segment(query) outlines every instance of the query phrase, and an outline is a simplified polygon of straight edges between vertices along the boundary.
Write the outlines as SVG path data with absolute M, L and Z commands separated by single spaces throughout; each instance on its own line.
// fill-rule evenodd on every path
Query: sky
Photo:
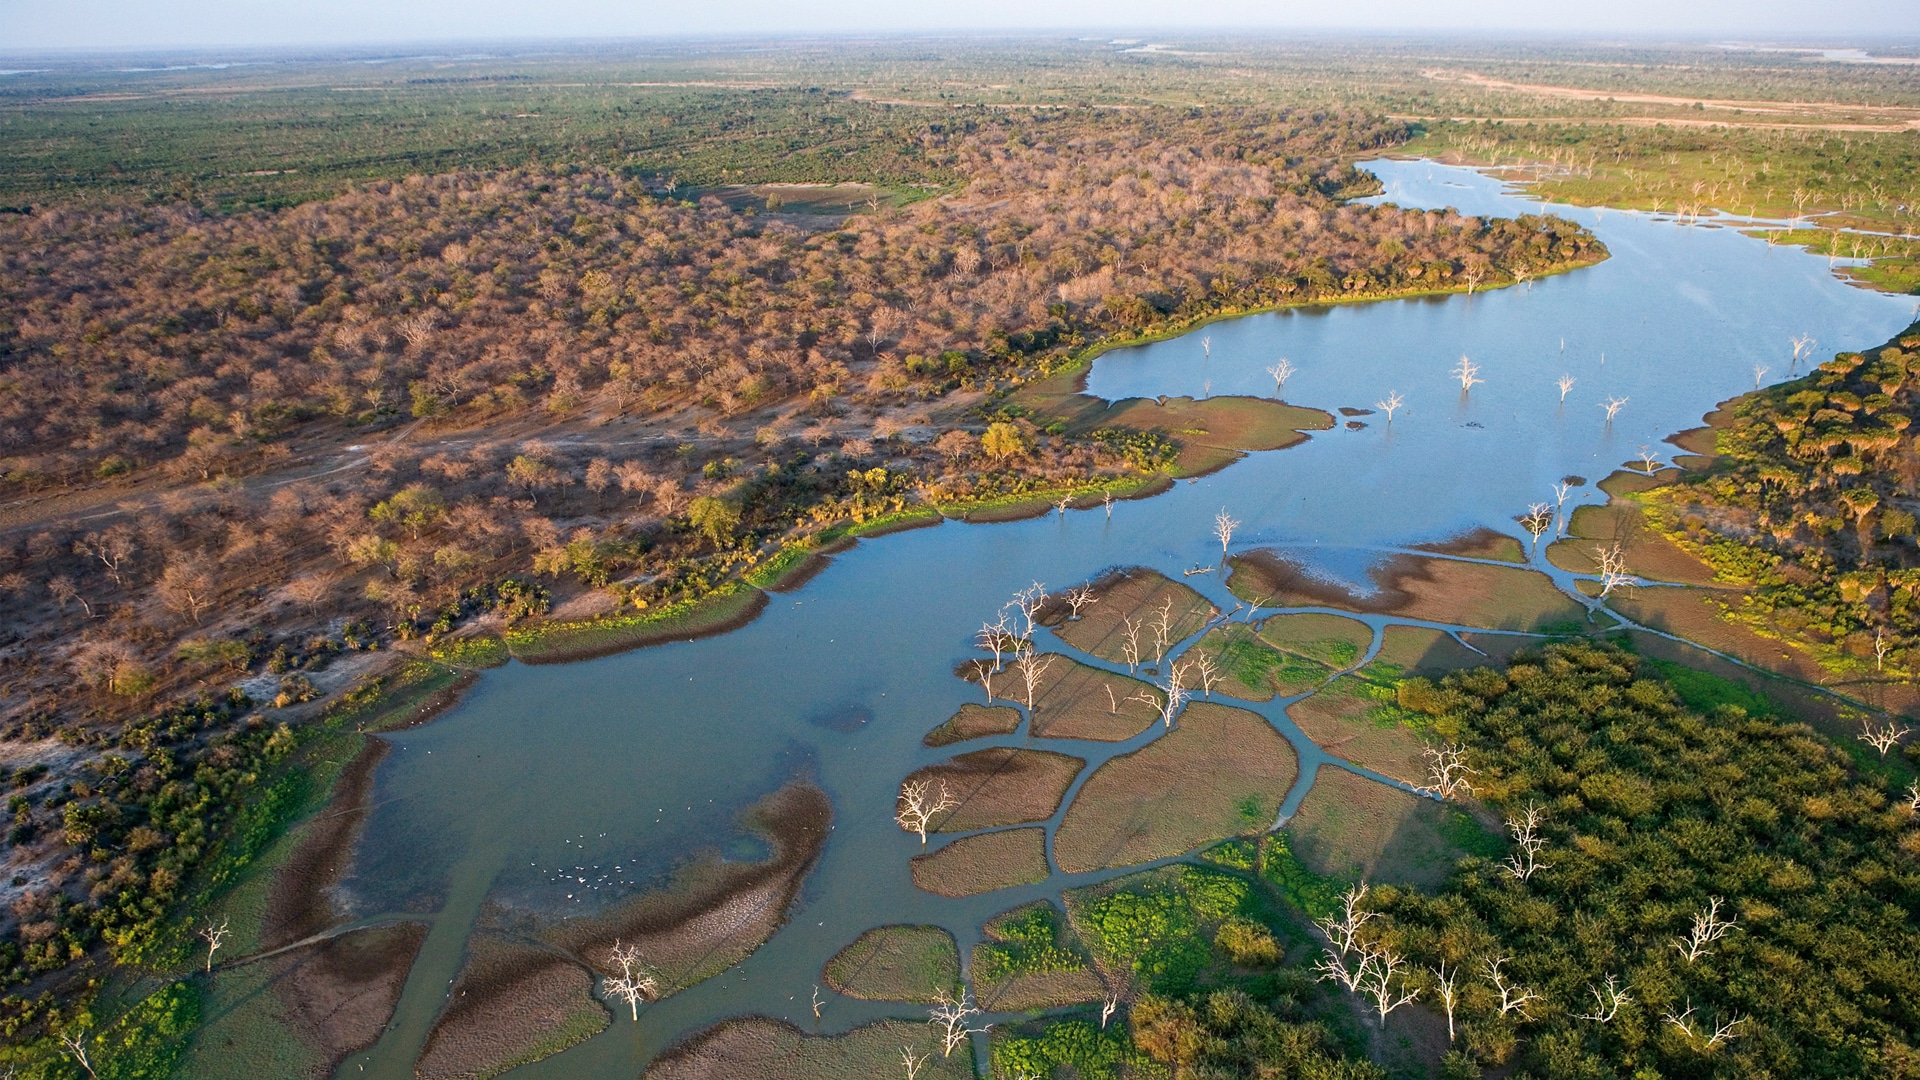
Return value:
M 1435 31 L 1709 37 L 1717 39 L 1796 38 L 1825 41 L 1920 37 L 1920 0 L 1609 0 L 1605 3 L 1498 0 L 968 0 L 964 3 L 884 0 L 522 0 L 0 0 L 0 53 L 48 49 L 144 49 L 217 45 L 296 46 L 523 39 L 994 30 L 1112 30 L 1323 29 L 1374 32 Z

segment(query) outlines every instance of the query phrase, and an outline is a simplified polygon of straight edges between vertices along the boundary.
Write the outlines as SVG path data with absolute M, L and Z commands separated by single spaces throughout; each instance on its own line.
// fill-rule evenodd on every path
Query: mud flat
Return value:
M 1478 847 L 1486 855 L 1503 845 L 1478 822 L 1457 808 L 1330 766 L 1321 766 L 1306 799 L 1286 827 L 1294 853 L 1308 869 L 1322 876 L 1432 889 L 1441 885 L 1468 848 Z
M 420 1080 L 481 1080 L 554 1054 L 600 1031 L 610 1023 L 607 1011 L 592 995 L 594 979 L 580 963 L 550 950 L 480 931 L 469 940 L 467 961 L 449 992 L 448 1002 L 430 1034 L 415 1070 Z
M 1091 583 L 1097 601 L 1083 609 L 1079 620 L 1067 620 L 1064 605 L 1049 610 L 1047 623 L 1062 640 L 1081 651 L 1115 663 L 1126 663 L 1127 620 L 1142 626 L 1138 639 L 1141 662 L 1151 663 L 1160 612 L 1168 612 L 1167 644 L 1172 645 L 1198 632 L 1217 611 L 1210 602 L 1190 588 L 1154 571 L 1138 567 L 1109 573 Z
M 826 793 L 811 783 L 793 781 L 759 802 L 742 817 L 744 825 L 767 840 L 772 850 L 765 860 L 747 863 L 723 861 L 717 854 L 707 853 L 677 872 L 666 889 L 630 900 L 597 917 L 567 921 L 541 931 L 539 938 L 604 974 L 620 973 L 609 954 L 615 940 L 638 948 L 642 961 L 661 974 L 661 996 L 676 992 L 725 969 L 759 948 L 786 920 L 788 911 L 826 842 L 833 812 Z
M 185 1075 L 212 1080 L 255 1080 L 268 1076 L 295 1076 L 319 1080 L 332 1076 L 344 1059 L 374 1043 L 389 1021 L 427 928 L 420 923 L 399 923 L 351 931 L 256 961 L 218 968 L 209 993 L 206 1026 L 198 1033 Z
M 1044 830 L 1037 828 L 1017 828 L 958 838 L 933 852 L 914 857 L 910 866 L 915 887 L 940 895 L 962 897 L 1043 881 L 1050 875 L 1045 848 Z
M 922 1080 L 975 1080 L 974 1061 L 970 1046 L 958 1049 L 949 1057 L 943 1057 L 933 1027 L 922 1021 L 885 1020 L 834 1036 L 811 1036 L 790 1024 L 764 1017 L 747 1017 L 723 1022 L 659 1056 L 642 1075 L 648 1080 L 840 1080 L 901 1075 L 902 1048 L 927 1059 L 916 1076 Z
M 957 948 L 951 934 L 940 927 L 897 925 L 869 929 L 825 964 L 822 980 L 840 994 L 862 999 L 924 1003 L 933 1002 L 939 993 L 957 994 L 960 984 L 960 968 Z
M 1526 562 L 1525 550 L 1520 541 L 1514 537 L 1485 527 L 1480 527 L 1449 539 L 1433 543 L 1413 545 L 1416 549 L 1440 554 L 1521 564 Z
M 303 825 L 301 835 L 288 858 L 272 879 L 258 944 L 262 950 L 279 948 L 321 932 L 339 921 L 326 892 L 340 881 L 350 862 L 353 846 L 366 819 L 375 770 L 391 749 L 384 740 L 369 738 L 341 773 L 325 811 Z
M 1376 590 L 1361 596 L 1342 585 L 1311 576 L 1301 565 L 1272 552 L 1255 550 L 1233 557 L 1229 587 L 1241 599 L 1264 606 L 1320 606 L 1492 629 L 1531 630 L 1586 621 L 1586 609 L 1556 589 L 1549 578 L 1532 570 L 1451 559 L 1396 555 L 1368 571 Z
M 946 721 L 926 734 L 922 741 L 924 746 L 937 747 L 982 737 L 1011 734 L 1017 730 L 1023 718 L 1019 710 L 1004 706 L 990 707 L 966 703 Z
M 1029 749 L 993 748 L 959 755 L 947 761 L 915 771 L 905 782 L 930 781 L 936 789 L 942 785 L 959 804 L 936 822 L 936 832 L 959 832 L 1044 821 L 1052 816 L 1072 781 L 1086 762 L 1067 755 Z
M 1106 992 L 1105 984 L 1094 969 L 1086 950 L 1058 910 L 1044 899 L 1003 913 L 989 920 L 983 928 L 985 940 L 973 949 L 972 964 L 978 1001 L 988 1011 L 1018 1012 L 1100 1000 Z
M 1179 854 L 1216 840 L 1269 826 L 1297 776 L 1297 758 L 1291 746 L 1262 716 L 1209 701 L 1187 705 L 1175 729 L 1134 752 L 1105 762 L 1082 786 L 1055 835 L 1055 857 L 1061 869 L 1070 873 L 1130 865 Z

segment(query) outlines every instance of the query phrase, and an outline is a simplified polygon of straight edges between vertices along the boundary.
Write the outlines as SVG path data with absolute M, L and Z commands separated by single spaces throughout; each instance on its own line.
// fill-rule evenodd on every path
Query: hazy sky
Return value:
M 1729 39 L 1787 35 L 1822 39 L 1920 36 L 1920 0 L 1306 0 L 944 0 L 938 3 L 873 0 L 518 0 L 0 0 L 0 53 L 45 48 L 127 48 L 222 44 L 254 45 L 411 42 L 468 39 L 938 30 L 1188 28 L 1322 28 L 1379 31 L 1454 29 L 1488 31 L 1710 36 Z

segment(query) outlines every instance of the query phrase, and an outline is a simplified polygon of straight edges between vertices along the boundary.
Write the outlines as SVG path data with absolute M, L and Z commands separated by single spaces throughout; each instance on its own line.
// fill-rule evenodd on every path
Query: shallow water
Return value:
M 742 808 L 794 775 L 814 778 L 834 800 L 835 831 L 787 927 L 741 965 L 514 1076 L 566 1078 L 634 1075 L 668 1042 L 727 1016 L 763 1012 L 815 1030 L 809 1001 L 823 962 L 869 926 L 920 921 L 950 927 L 965 953 L 989 915 L 1102 875 L 1068 877 L 960 901 L 917 892 L 907 873 L 919 843 L 891 823 L 898 780 L 914 768 L 978 746 L 1048 744 L 1017 736 L 928 751 L 919 738 L 981 692 L 949 674 L 983 619 L 1031 580 L 1065 588 L 1113 565 L 1150 565 L 1234 608 L 1219 573 L 1181 579 L 1180 570 L 1218 559 L 1210 518 L 1223 506 L 1244 522 L 1234 546 L 1280 545 L 1329 576 L 1356 582 L 1384 550 L 1484 525 L 1518 534 L 1513 518 L 1568 473 L 1599 480 L 1645 444 L 1652 447 L 1753 383 L 1756 363 L 1785 379 L 1793 334 L 1812 333 L 1822 354 L 1876 344 L 1906 324 L 1911 302 L 1850 288 L 1831 278 L 1823 259 L 1714 228 L 1684 226 L 1643 215 L 1552 207 L 1596 229 L 1614 255 L 1599 266 L 1493 293 L 1292 311 L 1219 323 L 1174 340 L 1112 353 L 1096 362 L 1089 391 L 1102 395 L 1271 393 L 1266 367 L 1285 355 L 1298 367 L 1283 396 L 1302 406 L 1369 408 L 1390 389 L 1408 399 L 1390 426 L 1378 414 L 1241 463 L 1154 499 L 1004 525 L 945 524 L 861 544 L 796 593 L 775 598 L 763 618 L 733 634 L 566 666 L 511 666 L 486 673 L 457 707 L 427 726 L 394 735 L 353 873 L 342 891 L 361 917 L 431 911 L 434 925 L 386 1038 L 344 1065 L 341 1076 L 408 1078 L 483 903 L 582 914 L 648 885 L 696 847 L 757 858 L 733 821 Z M 1477 173 L 1419 162 L 1377 162 L 1390 202 L 1502 215 L 1540 210 Z M 925 1015 L 915 1008 L 827 996 L 820 1030 L 839 1031 L 879 1015 Z M 1323 756 L 1297 735 L 1279 703 L 1257 707 L 1301 748 L 1303 780 L 1282 810 L 1293 808 Z M 1156 729 L 1129 743 L 1053 746 L 1094 762 L 1152 738 Z M 1464 352 L 1483 368 L 1467 396 L 1447 372 Z M 1628 399 L 1610 427 L 1596 403 L 1612 395 Z M 1554 381 L 1564 372 L 1579 380 L 1561 407 Z

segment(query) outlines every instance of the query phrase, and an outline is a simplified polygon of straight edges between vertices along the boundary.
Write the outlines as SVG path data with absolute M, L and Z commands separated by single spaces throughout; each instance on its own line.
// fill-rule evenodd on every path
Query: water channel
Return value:
M 635 1076 L 669 1042 L 732 1015 L 764 1014 L 832 1033 L 883 1015 L 925 1016 L 917 1007 L 831 998 L 816 1026 L 809 1001 L 823 962 L 869 927 L 904 921 L 948 926 L 966 954 L 988 916 L 1103 875 L 1079 875 L 959 901 L 916 891 L 907 870 L 919 843 L 891 822 L 899 778 L 954 751 L 923 749 L 920 737 L 981 692 L 950 674 L 981 622 L 1030 581 L 1065 588 L 1115 566 L 1147 565 L 1170 575 L 1219 555 L 1209 520 L 1222 506 L 1244 522 L 1234 547 L 1278 547 L 1331 578 L 1363 584 L 1365 568 L 1396 549 L 1484 526 L 1519 535 L 1513 518 L 1568 474 L 1599 480 L 1645 445 L 1666 457 L 1663 440 L 1755 382 L 1787 378 L 1793 335 L 1813 334 L 1822 354 L 1879 343 L 1908 322 L 1912 302 L 1843 285 L 1820 258 L 1716 228 L 1632 213 L 1547 207 L 1593 228 L 1613 252 L 1604 264 L 1494 293 L 1293 310 L 1217 323 L 1181 338 L 1108 354 L 1095 363 L 1088 390 L 1101 396 L 1274 393 L 1266 368 L 1284 355 L 1296 366 L 1282 396 L 1297 405 L 1368 409 L 1392 390 L 1407 400 L 1392 422 L 1367 414 L 1287 450 L 1260 454 L 1152 499 L 1008 524 L 949 523 L 863 543 L 738 632 L 565 666 L 510 666 L 485 673 L 457 707 L 426 726 L 398 733 L 377 777 L 374 809 L 342 892 L 357 919 L 425 918 L 432 926 L 386 1036 L 343 1066 L 343 1077 L 407 1078 L 462 960 L 469 928 L 488 902 L 559 915 L 591 912 L 654 885 L 679 860 L 700 847 L 754 859 L 760 846 L 736 825 L 738 811 L 796 775 L 813 778 L 833 799 L 834 831 L 786 927 L 743 963 L 558 1055 L 512 1073 L 527 1078 Z M 1385 202 L 1503 216 L 1544 210 L 1481 173 L 1419 161 L 1379 161 Z M 1301 750 L 1302 794 L 1323 754 L 1298 735 L 1279 702 L 1259 707 Z M 1127 743 L 1058 746 L 1095 764 L 1155 736 L 1157 728 Z M 1225 611 L 1235 605 L 1218 573 L 1185 579 Z M 1464 394 L 1449 371 L 1466 354 L 1485 380 Z M 1599 402 L 1627 399 L 1610 425 Z M 1028 744 L 1020 735 L 960 747 Z M 1556 381 L 1576 378 L 1563 404 Z M 1589 483 L 1576 498 L 1604 499 Z

